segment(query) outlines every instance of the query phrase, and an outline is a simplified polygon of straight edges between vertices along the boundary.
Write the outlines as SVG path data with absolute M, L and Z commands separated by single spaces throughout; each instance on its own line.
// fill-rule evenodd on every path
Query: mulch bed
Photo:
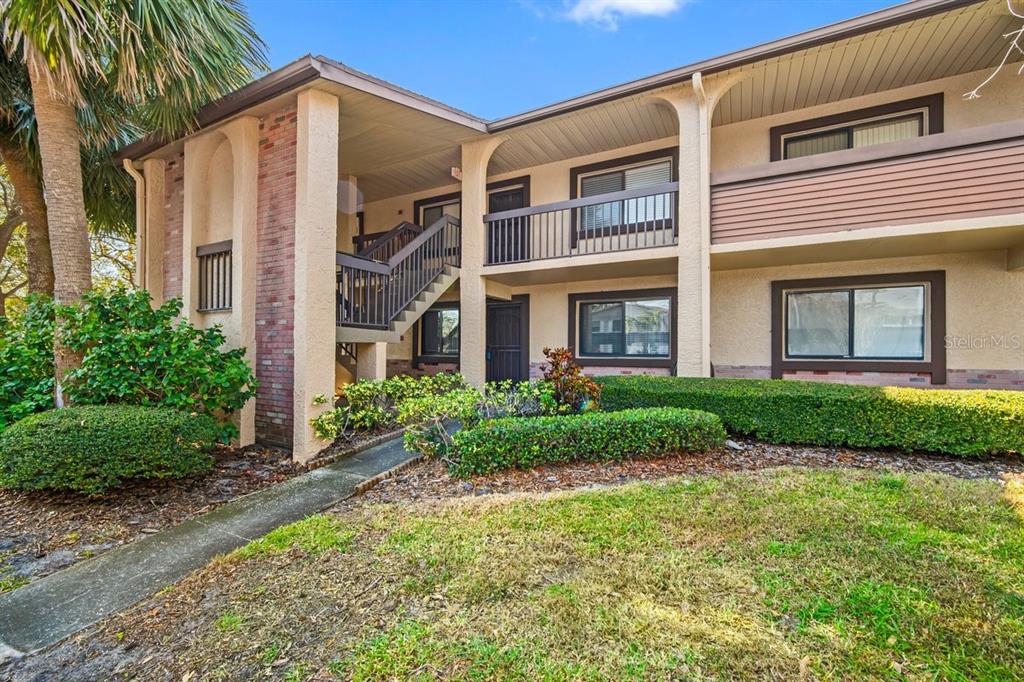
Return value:
M 239 497 L 294 476 L 303 470 L 293 464 L 288 453 L 272 449 L 222 447 L 213 453 L 215 464 L 208 474 L 189 478 L 141 481 L 99 497 L 89 497 L 71 493 L 23 492 L 0 490 L 0 578 L 18 582 L 41 577 L 81 560 L 175 525 Z
M 677 455 L 665 458 L 602 463 L 579 463 L 548 465 L 525 471 L 508 471 L 464 480 L 453 478 L 442 463 L 435 461 L 421 462 L 397 473 L 363 494 L 340 503 L 338 509 L 343 510 L 364 504 L 438 500 L 446 498 L 520 492 L 539 492 L 595 486 L 603 486 L 675 476 L 712 474 L 729 471 L 745 471 L 784 466 L 804 466 L 822 468 L 843 467 L 885 469 L 900 472 L 931 472 L 972 479 L 1001 479 L 1011 476 L 1024 476 L 1024 457 L 1013 455 L 973 459 L 885 451 L 853 450 L 838 448 L 772 445 L 753 441 L 731 441 L 741 449 L 723 448 L 709 453 Z
M 188 478 L 140 481 L 98 497 L 89 497 L 72 493 L 20 492 L 0 489 L 0 593 L 142 537 L 174 526 L 240 497 L 339 459 L 388 439 L 394 432 L 374 431 L 339 439 L 304 467 L 294 464 L 289 453 L 271 448 L 254 447 L 244 448 L 219 447 L 213 454 L 215 461 L 213 469 L 205 475 Z

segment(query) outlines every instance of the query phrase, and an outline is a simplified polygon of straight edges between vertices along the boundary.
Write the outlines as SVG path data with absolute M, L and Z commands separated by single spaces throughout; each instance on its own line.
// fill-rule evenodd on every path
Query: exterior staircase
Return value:
M 425 229 L 410 223 L 402 223 L 357 254 L 337 253 L 337 316 L 336 339 L 338 345 L 375 342 L 397 342 L 412 325 L 459 277 L 461 258 L 461 227 L 457 218 L 445 216 Z M 348 355 L 339 351 L 336 355 Z

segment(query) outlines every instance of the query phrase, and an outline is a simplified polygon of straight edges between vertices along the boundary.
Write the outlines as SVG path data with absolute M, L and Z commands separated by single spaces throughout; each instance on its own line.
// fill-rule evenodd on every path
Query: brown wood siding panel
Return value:
M 712 187 L 711 221 L 713 243 L 720 243 L 850 230 L 881 226 L 1007 214 L 1024 211 L 1024 139 L 1015 139 L 869 163 Z

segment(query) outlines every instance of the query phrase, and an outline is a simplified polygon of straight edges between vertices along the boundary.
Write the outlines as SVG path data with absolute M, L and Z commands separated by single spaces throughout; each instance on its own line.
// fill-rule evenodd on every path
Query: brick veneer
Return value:
M 182 293 L 182 256 L 184 181 L 184 154 L 179 154 L 172 160 L 168 161 L 165 170 L 165 226 L 163 264 L 163 288 L 162 295 L 164 300 L 180 297 Z
M 411 361 L 402 359 L 387 359 L 386 373 L 387 377 L 400 376 L 400 375 L 416 377 L 428 375 L 432 376 L 444 372 L 453 373 L 459 370 L 458 364 L 454 363 L 420 363 L 413 367 Z
M 293 430 L 294 334 L 294 253 L 295 185 L 297 113 L 293 106 L 261 119 L 259 131 L 255 316 L 256 334 L 256 373 L 260 385 L 256 399 L 255 426 L 257 441 L 286 448 L 291 446 Z
M 900 373 L 833 371 L 819 370 L 815 371 L 786 371 L 783 378 L 802 380 L 879 386 L 890 385 L 897 386 L 932 387 L 930 375 L 926 373 Z M 979 388 L 1024 390 L 1024 370 L 971 370 L 949 369 L 947 373 L 947 383 L 936 388 Z M 742 378 L 771 378 L 771 368 L 766 366 L 742 366 L 714 365 L 715 377 Z
M 601 366 L 582 367 L 583 374 L 590 376 L 599 376 L 612 375 L 619 376 L 640 375 L 663 376 L 671 375 L 670 368 L 623 367 Z M 529 379 L 539 379 L 543 377 L 543 373 L 542 366 L 546 363 L 540 362 L 531 362 L 529 370 Z

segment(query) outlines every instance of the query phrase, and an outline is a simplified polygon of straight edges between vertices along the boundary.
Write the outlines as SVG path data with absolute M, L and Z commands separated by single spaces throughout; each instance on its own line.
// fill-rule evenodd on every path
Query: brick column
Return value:
M 487 210 L 487 198 L 486 187 L 488 162 L 494 151 L 505 139 L 489 137 L 464 144 L 462 148 L 462 177 L 461 216 L 462 246 L 460 282 L 460 371 L 469 383 L 476 386 L 483 386 L 486 379 L 486 283 L 481 274 L 486 255 L 486 239 L 483 218 Z
M 166 162 L 161 159 L 148 159 L 143 162 L 143 173 L 146 185 L 144 224 L 141 231 L 145 242 L 143 252 L 144 264 L 140 264 L 140 268 L 144 275 L 144 281 L 139 283 L 150 292 L 154 306 L 164 302 L 164 243 L 166 204 L 165 178 L 167 173 Z
M 327 444 L 316 439 L 309 421 L 331 405 L 313 406 L 312 401 L 317 394 L 332 396 L 334 391 L 335 305 L 335 246 L 337 238 L 337 178 L 339 147 L 339 102 L 336 96 L 317 90 L 308 90 L 298 94 L 296 161 L 294 295 L 294 326 L 293 457 L 298 461 L 307 461 Z

